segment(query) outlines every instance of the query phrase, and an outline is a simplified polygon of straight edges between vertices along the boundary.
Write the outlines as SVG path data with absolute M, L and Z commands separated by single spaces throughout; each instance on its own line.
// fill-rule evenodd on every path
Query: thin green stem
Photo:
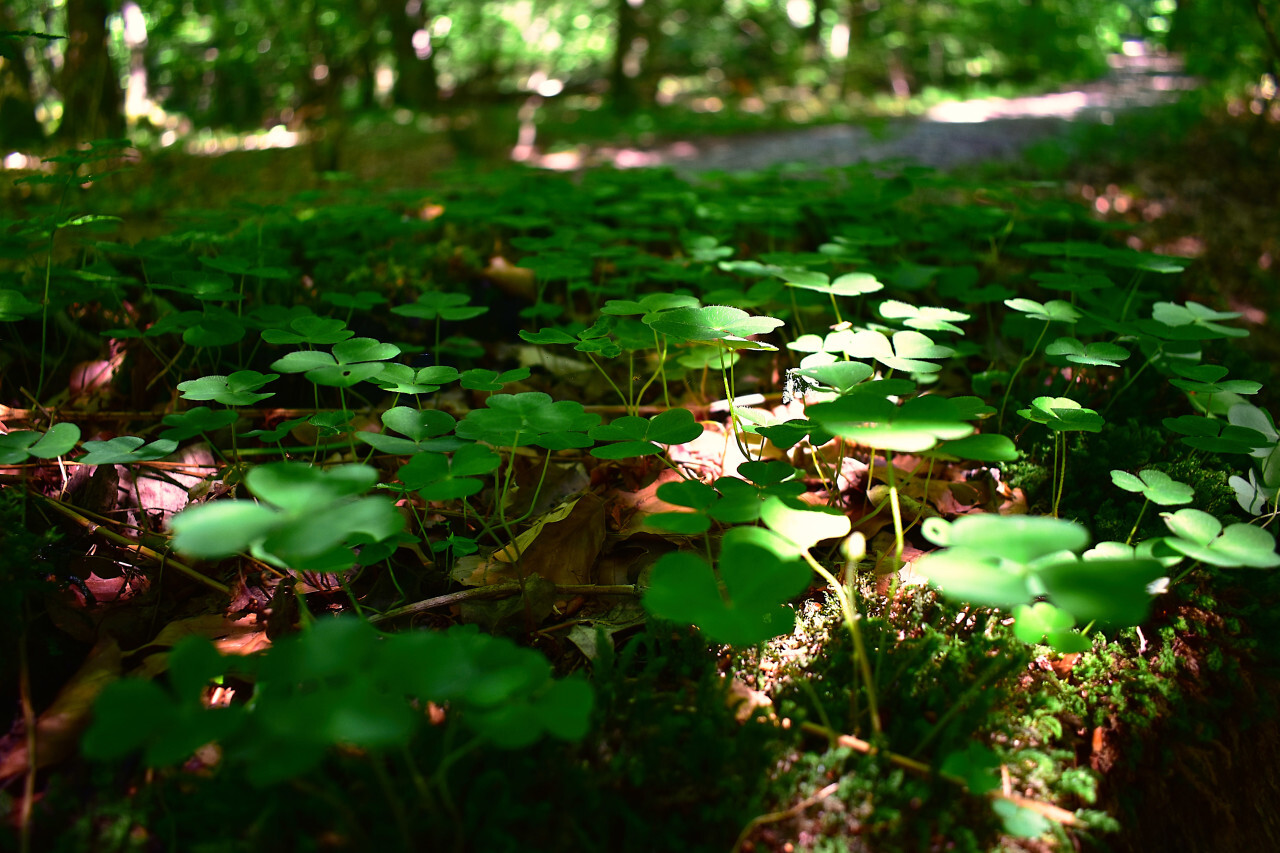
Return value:
M 599 372 L 618 395 L 622 403 L 629 413 L 634 413 L 629 402 L 627 394 L 623 392 L 604 369 L 596 360 L 592 353 L 587 353 L 587 357 L 596 369 Z
M 973 698 L 998 676 L 1006 672 L 1023 666 L 1023 661 L 1015 657 L 996 658 L 964 692 L 961 696 L 950 702 L 947 711 L 935 722 L 930 730 L 909 755 L 913 758 L 918 757 L 934 739 L 942 733 L 947 723 L 965 708 Z
M 1036 353 L 1047 332 L 1052 321 L 1047 319 L 1039 336 L 1030 351 L 1023 356 L 1007 383 L 1006 390 L 1001 403 L 998 421 L 998 431 L 1002 431 L 1004 414 L 1011 391 L 1018 376 L 1027 363 Z
M 1065 434 L 1060 432 L 1055 432 L 1054 476 L 1055 481 L 1052 505 L 1052 516 L 1057 519 L 1059 515 L 1059 506 L 1065 486 L 1065 480 L 1067 449 L 1067 444 Z
M 878 737 L 882 732 L 875 687 L 874 678 L 859 625 L 860 615 L 856 610 L 847 590 L 832 573 L 814 559 L 808 552 L 804 551 L 802 556 L 815 572 L 819 574 L 834 592 L 840 606 L 845 626 L 853 641 L 854 649 L 854 664 L 863 681 L 867 695 L 872 731 Z
M 1136 534 L 1146 509 L 1150 505 L 1150 500 L 1148 497 L 1144 502 L 1136 519 L 1132 529 L 1125 542 L 1126 545 L 1130 545 L 1133 539 Z
M 903 554 L 905 550 L 905 543 L 896 472 L 891 451 L 886 451 L 887 481 L 890 489 L 889 500 L 895 535 L 895 546 L 893 568 L 894 584 L 897 580 L 897 574 L 901 567 Z
M 1123 398 L 1124 394 L 1127 390 L 1156 358 L 1162 353 L 1162 347 L 1157 347 L 1156 351 L 1134 373 L 1121 387 L 1111 394 L 1111 398 L 1101 412 L 1104 418 L 1116 401 Z

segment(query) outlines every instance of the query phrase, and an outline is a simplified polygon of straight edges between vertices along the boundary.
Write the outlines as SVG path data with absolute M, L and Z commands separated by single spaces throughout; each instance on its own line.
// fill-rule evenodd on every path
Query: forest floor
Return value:
M 524 161 L 549 168 L 574 169 L 595 165 L 666 167 L 684 175 L 769 168 L 792 162 L 825 169 L 874 160 L 893 168 L 906 161 L 948 170 L 980 169 L 1014 177 L 1062 182 L 1063 193 L 1124 231 L 1131 247 L 1198 258 L 1183 278 L 1183 296 L 1243 312 L 1243 323 L 1252 329 L 1247 357 L 1258 364 L 1280 365 L 1280 334 L 1275 333 L 1280 307 L 1275 268 L 1280 247 L 1275 200 L 1280 197 L 1280 175 L 1274 167 L 1280 132 L 1280 110 L 1271 105 L 1272 121 L 1248 114 L 1198 113 L 1197 108 L 1143 109 L 1164 102 L 1182 83 L 1172 65 L 1134 63 L 1117 67 L 1114 77 L 1096 85 L 1038 97 L 970 101 L 941 105 L 918 117 L 880 119 L 865 125 L 841 125 L 664 142 L 641 148 L 586 146 Z M 1123 818 L 1128 834 L 1114 843 L 1114 850 L 1189 849 L 1190 828 L 1169 815 L 1202 816 L 1204 834 L 1217 836 L 1218 850 L 1273 849 L 1275 784 L 1273 771 L 1280 748 L 1275 724 L 1239 730 L 1235 716 L 1205 720 L 1204 728 L 1221 726 L 1220 738 L 1208 732 L 1169 759 L 1158 749 L 1129 775 L 1111 778 L 1106 806 L 1133 790 L 1145 792 L 1151 808 Z M 135 171 L 121 175 L 122 234 L 132 239 L 172 227 L 186 208 L 225 208 L 240 199 L 279 203 L 290 191 L 315 188 L 305 147 L 291 150 L 241 151 L 223 157 L 191 157 L 174 150 L 145 158 Z M 350 184 L 369 182 L 397 188 L 431 188 L 433 174 L 456 162 L 443 136 L 425 137 L 406 127 L 403 134 L 352 133 L 346 167 Z M 1265 702 L 1270 685 L 1240 697 L 1235 706 L 1250 713 Z M 1274 412 L 1279 381 L 1272 381 L 1256 402 Z M 1212 683 L 1208 671 L 1194 686 Z M 82 777 L 78 793 L 93 790 Z

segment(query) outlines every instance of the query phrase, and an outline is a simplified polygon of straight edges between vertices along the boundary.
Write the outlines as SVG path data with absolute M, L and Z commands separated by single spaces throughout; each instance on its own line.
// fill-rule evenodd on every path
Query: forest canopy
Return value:
M 1261 2 L 1181 3 L 1171 0 L 927 0 L 898 3 L 857 0 L 463 0 L 445 5 L 427 0 L 241 0 L 237 2 L 100 0 L 15 1 L 0 10 L 0 145 L 11 149 L 37 145 L 55 134 L 64 143 L 129 134 L 143 142 L 206 129 L 251 129 L 329 120 L 362 111 L 393 109 L 429 112 L 538 98 L 571 99 L 578 110 L 610 106 L 624 113 L 679 104 L 710 112 L 727 107 L 763 111 L 767 103 L 815 98 L 826 102 L 1005 86 L 1038 87 L 1099 76 L 1127 39 L 1183 52 L 1191 71 L 1214 79 L 1255 80 L 1275 62 L 1274 27 Z

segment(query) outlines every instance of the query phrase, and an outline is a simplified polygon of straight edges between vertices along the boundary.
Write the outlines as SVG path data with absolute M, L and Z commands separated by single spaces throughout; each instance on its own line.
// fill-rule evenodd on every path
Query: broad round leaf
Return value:
M 1025 603 L 1031 598 L 1024 569 L 1015 564 L 1002 565 L 998 558 L 986 552 L 969 548 L 954 547 L 924 555 L 913 564 L 913 569 L 926 577 L 950 599 L 981 605 L 1006 608 Z
M 1149 614 L 1151 598 L 1147 585 L 1165 574 L 1165 567 L 1154 559 L 1126 559 L 1062 560 L 1039 568 L 1037 576 L 1054 605 L 1071 614 L 1081 623 L 1098 622 L 1113 626 L 1139 625 Z
M 1025 565 L 1041 557 L 1061 551 L 1079 551 L 1089 543 L 1089 535 L 1085 528 L 1076 522 L 1041 516 L 1003 516 L 992 514 L 973 514 L 963 516 L 949 523 L 937 518 L 927 519 L 922 529 L 926 538 L 940 546 L 959 546 L 991 557 Z
M 181 553 L 203 559 L 220 559 L 245 550 L 254 542 L 266 537 L 273 528 L 283 520 L 280 514 L 265 506 L 250 501 L 224 500 L 190 508 L 174 516 L 169 525 L 174 532 L 174 548 Z
M 851 522 L 843 512 L 830 508 L 809 506 L 795 499 L 785 499 L 771 496 L 761 507 L 761 518 L 770 529 L 794 544 L 802 551 L 807 551 L 820 541 L 845 537 L 851 531 Z

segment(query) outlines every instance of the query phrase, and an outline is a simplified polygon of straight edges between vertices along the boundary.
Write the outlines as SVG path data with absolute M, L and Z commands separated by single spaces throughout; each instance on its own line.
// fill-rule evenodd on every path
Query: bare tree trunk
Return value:
M 63 114 L 58 133 L 63 140 L 72 144 L 99 138 L 118 138 L 124 134 L 124 120 L 122 112 L 122 96 L 117 72 L 107 51 L 107 18 L 111 11 L 109 0 L 67 0 L 67 21 L 68 39 L 60 86 L 63 97 Z
M 639 103 L 631 65 L 635 61 L 632 54 L 639 31 L 637 12 L 642 0 L 633 6 L 630 0 L 616 0 L 615 8 L 616 24 L 616 37 L 614 53 L 609 75 L 611 96 L 614 109 L 621 114 L 628 114 L 634 111 Z
M 44 140 L 43 130 L 36 118 L 31 74 L 21 40 L 14 39 L 9 42 L 11 49 L 0 68 L 0 149 L 9 150 L 37 145 Z M 0 30 L 17 31 L 8 9 L 0 7 Z
M 388 21 L 396 67 L 396 80 L 391 94 L 396 105 L 419 109 L 433 108 L 438 102 L 438 86 L 434 45 L 429 43 L 423 57 L 414 43 L 415 33 L 429 30 L 432 18 L 425 0 L 379 0 L 379 4 Z
M 859 71 L 859 64 L 862 59 L 861 54 L 866 45 L 866 16 L 868 12 L 862 0 L 846 0 L 844 4 L 844 17 L 848 32 L 848 44 L 840 74 L 840 97 L 847 97 L 862 88 Z

